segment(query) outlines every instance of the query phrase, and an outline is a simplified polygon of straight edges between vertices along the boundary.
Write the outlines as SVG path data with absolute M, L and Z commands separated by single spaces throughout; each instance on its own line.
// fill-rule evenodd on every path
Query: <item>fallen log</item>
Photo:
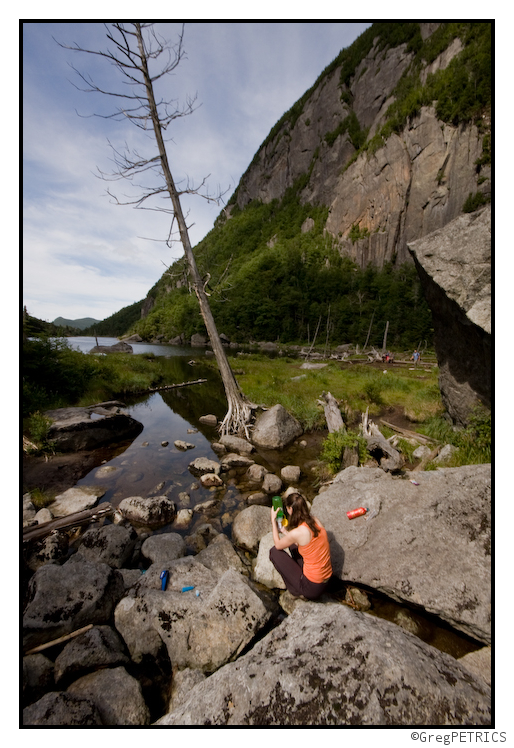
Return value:
M 23 528 L 23 542 L 31 541 L 41 539 L 55 530 L 61 530 L 68 529 L 82 525 L 100 518 L 112 514 L 114 510 L 110 503 L 106 502 L 94 508 L 56 519 L 40 524 Z
M 410 430 L 404 429 L 382 419 L 381 418 L 381 423 L 386 426 L 409 438 L 415 439 L 422 444 L 431 443 L 437 443 L 437 440 L 427 436 L 419 434 Z
M 341 430 L 346 431 L 343 419 L 337 402 L 330 392 L 327 393 L 323 392 L 322 395 L 323 400 L 317 400 L 323 406 L 328 429 L 330 433 Z
M 33 654 L 44 650 L 53 646 L 64 642 L 76 637 L 94 627 L 92 623 L 68 634 L 62 636 L 54 640 L 50 641 L 26 651 L 24 654 L 25 655 Z
M 130 394 L 142 394 L 148 392 L 154 392 L 166 390 L 188 386 L 207 382 L 207 379 L 199 379 L 197 380 L 190 381 L 177 384 L 165 385 L 153 388 L 151 387 Z
M 362 418 L 362 436 L 366 439 L 368 452 L 378 461 L 381 468 L 387 472 L 392 472 L 400 470 L 404 463 L 401 455 L 387 440 L 382 434 L 376 424 L 369 420 L 368 413 L 368 408 Z

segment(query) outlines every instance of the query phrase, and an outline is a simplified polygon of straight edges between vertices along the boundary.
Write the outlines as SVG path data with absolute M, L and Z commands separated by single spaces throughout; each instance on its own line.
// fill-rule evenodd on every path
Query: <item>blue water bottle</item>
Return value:
M 168 580 L 168 572 L 167 570 L 163 570 L 160 575 L 161 583 L 161 590 L 165 591 L 166 589 L 167 584 Z

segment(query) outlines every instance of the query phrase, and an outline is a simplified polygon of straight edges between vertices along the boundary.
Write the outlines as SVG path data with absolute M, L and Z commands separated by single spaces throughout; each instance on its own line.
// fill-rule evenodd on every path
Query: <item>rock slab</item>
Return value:
M 412 484 L 408 478 L 394 478 L 377 468 L 362 468 L 350 467 L 338 474 L 330 487 L 313 500 L 312 510 L 328 530 L 334 573 L 342 579 L 374 588 L 398 601 L 420 606 L 472 637 L 489 644 L 491 636 L 491 465 L 475 465 L 411 473 L 419 485 Z M 348 521 L 346 512 L 362 505 L 369 510 L 366 515 Z
M 187 700 L 158 721 L 156 725 L 238 725 L 242 726 L 369 725 L 382 726 L 429 725 L 487 725 L 491 723 L 491 689 L 480 679 L 476 679 L 452 657 L 433 648 L 392 623 L 350 609 L 340 604 L 301 603 L 296 605 L 293 613 L 249 652 L 235 662 L 226 665 L 192 689 Z

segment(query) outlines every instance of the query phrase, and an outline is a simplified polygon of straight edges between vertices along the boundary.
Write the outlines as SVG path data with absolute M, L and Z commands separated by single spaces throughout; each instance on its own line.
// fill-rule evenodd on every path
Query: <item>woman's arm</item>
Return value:
M 289 531 L 285 530 L 283 536 L 280 538 L 276 517 L 279 510 L 271 507 L 271 521 L 274 544 L 277 549 L 282 550 L 294 544 L 298 544 L 298 528 Z

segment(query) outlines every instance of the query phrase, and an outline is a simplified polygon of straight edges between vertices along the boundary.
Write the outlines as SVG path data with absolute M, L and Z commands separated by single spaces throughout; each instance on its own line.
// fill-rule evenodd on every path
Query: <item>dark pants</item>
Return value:
M 290 555 L 284 550 L 280 550 L 272 546 L 269 555 L 271 561 L 283 579 L 289 592 L 295 596 L 304 596 L 305 598 L 313 600 L 318 598 L 327 587 L 328 582 L 318 583 L 312 582 L 303 575 L 303 559 L 298 550 L 297 544 L 289 547 Z

